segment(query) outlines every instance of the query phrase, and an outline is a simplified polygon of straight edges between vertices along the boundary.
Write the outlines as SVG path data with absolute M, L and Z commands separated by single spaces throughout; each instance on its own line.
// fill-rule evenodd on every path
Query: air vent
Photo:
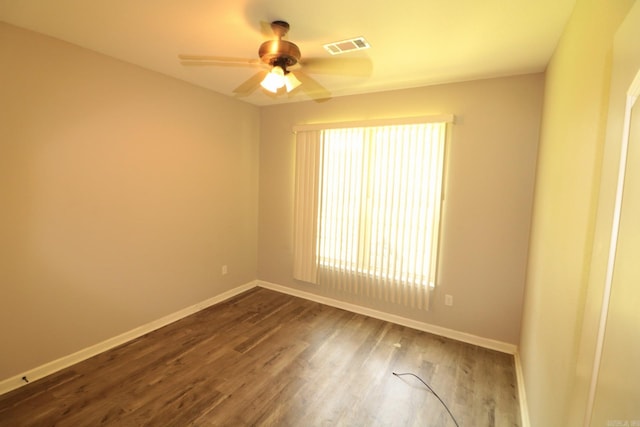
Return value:
M 334 55 L 360 50 L 371 48 L 369 44 L 363 37 L 358 37 L 356 38 L 326 44 L 323 46 L 330 54 Z

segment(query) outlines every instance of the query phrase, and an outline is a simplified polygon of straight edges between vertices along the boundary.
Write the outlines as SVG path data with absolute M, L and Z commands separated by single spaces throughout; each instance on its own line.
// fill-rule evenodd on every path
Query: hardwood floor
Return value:
M 0 426 L 95 426 L 100 425 L 139 426 L 279 425 L 288 426 L 456 426 L 437 398 L 418 380 L 410 376 L 396 377 L 391 372 L 412 372 L 427 382 L 449 407 L 460 427 L 520 426 L 513 356 L 444 338 L 261 288 L 255 288 L 245 293 L 0 397 Z

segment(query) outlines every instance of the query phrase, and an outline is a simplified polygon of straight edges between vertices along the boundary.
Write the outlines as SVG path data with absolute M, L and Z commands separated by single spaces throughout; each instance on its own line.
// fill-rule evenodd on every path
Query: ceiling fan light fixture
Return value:
M 283 67 L 279 65 L 274 65 L 272 69 L 261 82 L 261 86 L 265 89 L 273 93 L 277 93 L 280 88 L 285 87 L 287 92 L 290 92 L 300 85 L 301 83 L 295 76 L 293 73 L 289 72 Z
M 293 73 L 289 72 L 285 74 L 285 84 L 287 92 L 290 92 L 299 86 L 300 86 L 301 82 L 297 79 Z
M 286 82 L 285 77 L 285 73 L 283 69 L 279 66 L 274 66 L 261 82 L 261 86 L 272 93 L 277 93 L 278 89 L 284 86 Z

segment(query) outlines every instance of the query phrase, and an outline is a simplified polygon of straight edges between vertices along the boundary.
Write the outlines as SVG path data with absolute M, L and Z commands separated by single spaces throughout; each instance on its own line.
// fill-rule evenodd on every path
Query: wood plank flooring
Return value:
M 513 356 L 444 338 L 261 288 L 255 288 L 245 293 L 0 397 L 0 426 L 257 426 L 456 426 L 437 398 L 418 380 L 409 376 L 395 377 L 392 372 L 412 372 L 427 382 L 449 407 L 460 427 L 520 426 Z

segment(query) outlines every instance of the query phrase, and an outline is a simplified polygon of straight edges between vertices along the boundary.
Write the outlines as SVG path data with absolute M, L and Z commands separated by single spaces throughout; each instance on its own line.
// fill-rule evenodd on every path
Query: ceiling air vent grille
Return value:
M 356 38 L 326 44 L 323 46 L 330 54 L 334 55 L 360 50 L 371 48 L 369 44 L 363 37 L 358 37 Z

